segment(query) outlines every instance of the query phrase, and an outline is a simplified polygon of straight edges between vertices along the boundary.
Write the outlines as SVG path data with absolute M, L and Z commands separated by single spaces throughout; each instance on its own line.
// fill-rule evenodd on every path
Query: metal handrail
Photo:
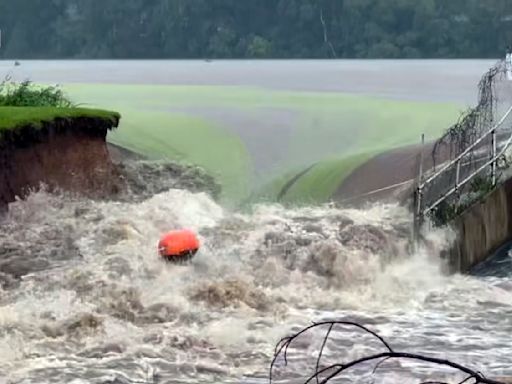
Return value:
M 446 164 L 438 171 L 429 176 L 425 181 L 421 182 L 421 169 L 420 172 L 420 178 L 417 189 L 417 206 L 416 211 L 417 219 L 415 219 L 415 223 L 421 223 L 424 216 L 433 210 L 442 202 L 456 192 L 463 186 L 488 166 L 492 166 L 492 182 L 494 186 L 496 182 L 496 163 L 499 157 L 503 155 L 512 143 L 512 132 L 499 154 L 496 153 L 497 146 L 496 133 L 505 120 L 512 112 L 512 105 L 495 125 L 482 135 L 473 143 L 454 159 L 450 161 Z M 465 156 L 482 142 L 488 135 L 492 135 L 492 158 L 486 162 L 475 171 L 461 181 L 459 180 L 461 164 Z M 433 203 L 426 207 L 422 208 L 423 192 L 425 187 L 443 174 L 448 170 L 456 166 L 456 176 L 455 185 L 440 197 Z
M 450 196 L 457 191 L 460 187 L 464 185 L 483 170 L 490 165 L 494 165 L 497 159 L 503 155 L 506 151 L 512 142 L 512 133 L 500 153 L 496 155 L 490 160 L 460 182 L 458 183 L 451 189 L 430 206 L 423 211 L 423 215 L 427 214 L 434 209 L 444 200 Z
M 459 155 L 454 159 L 447 164 L 441 169 L 432 175 L 422 183 L 420 184 L 419 188 L 422 189 L 428 184 L 432 182 L 436 178 L 443 173 L 453 165 L 459 161 L 475 147 L 485 138 L 491 134 L 503 124 L 505 120 L 512 111 L 512 105 L 496 125 L 495 125 L 485 133 L 477 140 L 469 146 Z

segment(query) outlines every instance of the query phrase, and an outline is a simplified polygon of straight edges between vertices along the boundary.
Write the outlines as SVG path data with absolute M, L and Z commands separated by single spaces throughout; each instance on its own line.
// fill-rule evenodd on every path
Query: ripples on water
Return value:
M 408 212 L 396 206 L 375 206 L 366 210 L 315 208 L 287 210 L 277 206 L 259 206 L 247 215 L 226 212 L 205 195 L 172 190 L 138 203 L 95 202 L 55 196 L 42 192 L 31 195 L 27 201 L 12 204 L 8 218 L 0 225 L 1 277 L 0 306 L 0 377 L 11 383 L 157 383 L 265 382 L 274 345 L 281 337 L 313 321 L 335 318 L 359 321 L 383 335 L 395 349 L 449 358 L 493 375 L 511 374 L 512 286 L 508 278 L 457 276 L 443 276 L 438 256 L 450 236 L 446 233 L 431 233 L 427 247 L 409 256 L 406 245 L 410 225 Z M 156 255 L 156 242 L 162 231 L 185 226 L 200 232 L 203 247 L 189 266 L 164 265 Z M 410 362 L 390 362 L 372 379 L 361 371 L 354 371 L 365 383 L 413 383 L 436 372 L 436 380 L 445 377 L 443 372 L 422 366 L 409 371 Z M 292 354 L 290 369 L 279 368 L 279 379 L 284 382 L 302 382 L 314 366 L 314 351 L 320 344 L 319 335 L 302 339 Z M 354 332 L 333 332 L 333 341 L 327 346 L 326 363 L 377 351 L 378 346 Z M 12 278 L 23 274 L 21 281 Z

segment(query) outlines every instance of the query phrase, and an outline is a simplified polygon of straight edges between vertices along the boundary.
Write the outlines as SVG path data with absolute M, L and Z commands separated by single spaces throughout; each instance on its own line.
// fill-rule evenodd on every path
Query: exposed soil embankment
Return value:
M 418 175 L 420 156 L 423 150 L 423 167 L 424 171 L 430 170 L 434 165 L 432 153 L 435 142 L 430 142 L 423 145 L 413 145 L 399 148 L 379 154 L 356 169 L 344 180 L 333 196 L 334 201 L 349 204 L 359 205 L 372 201 L 405 201 L 411 196 L 413 184 Z M 450 157 L 449 148 L 444 148 L 439 152 L 437 160 L 438 164 L 447 161 Z
M 92 197 L 106 197 L 119 192 L 119 178 L 110 158 L 109 152 L 106 144 L 106 137 L 108 130 L 118 126 L 119 119 L 109 119 L 89 117 L 78 117 L 62 119 L 58 118 L 51 122 L 43 122 L 41 129 L 28 125 L 22 128 L 10 131 L 4 131 L 0 140 L 0 209 L 6 210 L 8 203 L 15 201 L 17 196 L 23 198 L 33 189 L 39 188 L 42 182 L 51 189 L 61 189 L 67 191 L 75 192 Z
M 357 168 L 343 181 L 333 196 L 333 200 L 348 205 L 360 205 L 368 202 L 383 201 L 395 201 L 404 202 L 410 198 L 418 176 L 420 159 L 423 151 L 423 172 L 432 171 L 434 165 L 439 166 L 457 156 L 456 148 L 451 148 L 447 145 L 440 145 L 436 151 L 436 164 L 434 164 L 433 152 L 436 142 L 431 140 L 423 145 L 412 145 L 398 148 L 384 152 L 374 157 Z M 498 143 L 503 143 L 509 138 L 509 132 L 497 135 Z M 489 141 L 484 141 L 475 148 L 475 152 L 489 145 Z M 463 160 L 467 162 L 467 155 Z

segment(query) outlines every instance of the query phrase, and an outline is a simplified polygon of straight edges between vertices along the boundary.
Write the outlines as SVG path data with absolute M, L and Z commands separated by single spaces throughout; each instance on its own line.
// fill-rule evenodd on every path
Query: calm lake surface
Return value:
M 15 68 L 13 61 L 0 61 L 0 71 L 13 74 L 18 78 L 29 78 L 34 81 L 65 84 L 70 83 L 99 83 L 191 85 L 250 86 L 286 90 L 353 93 L 404 99 L 439 101 L 453 101 L 473 104 L 476 99 L 476 86 L 480 78 L 497 60 L 330 60 L 214 61 L 124 61 L 21 61 L 19 66 Z

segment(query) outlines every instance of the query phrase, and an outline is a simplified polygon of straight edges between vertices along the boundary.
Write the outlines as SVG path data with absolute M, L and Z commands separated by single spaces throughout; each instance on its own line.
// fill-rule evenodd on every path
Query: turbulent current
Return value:
M 444 276 L 440 254 L 452 236 L 447 232 L 431 233 L 424 247 L 411 254 L 407 248 L 411 217 L 405 209 L 392 205 L 377 205 L 364 210 L 317 207 L 292 210 L 270 205 L 255 206 L 249 214 L 225 211 L 205 194 L 171 189 L 139 202 L 99 202 L 38 192 L 12 205 L 0 228 L 0 383 L 267 383 L 268 369 L 278 340 L 312 321 L 339 319 L 358 321 L 382 335 L 397 350 L 447 358 L 496 376 L 511 374 L 512 347 L 512 284 L 509 278 Z M 421 378 L 455 379 L 451 371 L 399 361 L 384 363 L 373 377 L 369 365 L 348 372 L 349 382 L 374 383 L 417 383 Z M 158 237 L 168 229 L 187 227 L 198 232 L 203 246 L 189 265 L 164 264 L 155 253 Z M 290 383 L 304 382 L 315 366 L 315 352 L 322 342 L 320 332 L 301 339 L 290 349 L 287 369 L 280 361 L 275 380 Z M 327 362 L 342 361 L 383 349 L 356 330 L 335 330 L 324 354 Z

